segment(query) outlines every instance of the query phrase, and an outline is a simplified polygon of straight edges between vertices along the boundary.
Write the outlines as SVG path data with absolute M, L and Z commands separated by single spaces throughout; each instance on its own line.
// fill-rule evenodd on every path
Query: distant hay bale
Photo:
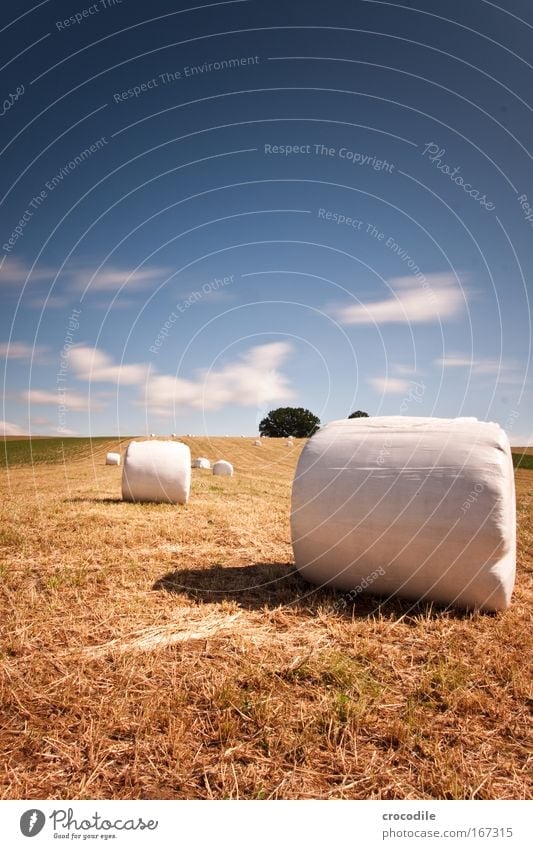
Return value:
M 213 475 L 222 476 L 233 476 L 234 470 L 232 464 L 224 460 L 220 460 L 215 462 L 213 466 Z
M 150 433 L 150 437 L 153 438 L 157 435 L 154 433 Z
M 261 443 L 260 439 L 256 439 L 254 442 L 254 445 L 257 446 L 261 446 L 262 443 Z
M 210 469 L 211 465 L 209 459 L 202 457 L 200 457 L 193 460 L 192 465 L 193 468 Z
M 315 584 L 327 584 L 356 594 L 366 592 L 387 597 L 393 595 L 471 609 L 496 611 L 508 608 L 514 584 L 516 552 L 516 527 L 513 465 L 508 438 L 499 425 L 468 418 L 449 419 L 396 417 L 342 419 L 325 426 L 306 443 L 299 460 L 292 492 L 291 532 L 296 566 L 303 576 Z
M 121 461 L 121 457 L 120 453 L 114 452 L 108 452 L 106 455 L 105 464 L 110 465 L 119 466 Z
M 189 497 L 191 474 L 191 465 L 190 448 L 181 442 L 161 441 L 133 441 L 129 443 L 125 456 L 122 480 L 122 497 L 126 501 L 173 503 L 186 503 Z
M 172 433 L 171 436 L 172 438 L 176 438 L 177 436 L 177 434 L 176 433 Z

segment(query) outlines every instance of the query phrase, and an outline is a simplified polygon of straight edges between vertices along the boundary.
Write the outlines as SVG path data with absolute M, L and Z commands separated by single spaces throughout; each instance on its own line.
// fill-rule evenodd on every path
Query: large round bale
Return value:
M 200 457 L 193 460 L 192 465 L 193 468 L 210 469 L 211 465 L 209 459 L 202 457 Z
M 254 446 L 261 447 L 262 443 L 261 443 L 260 439 L 256 439 L 255 441 L 254 439 Z
M 303 576 L 315 584 L 327 584 L 352 592 L 353 597 L 363 590 L 381 596 L 397 595 L 416 600 L 427 599 L 441 604 L 492 611 L 508 608 L 514 584 L 516 553 L 516 526 L 514 480 L 511 452 L 507 436 L 498 424 L 480 422 L 475 419 L 408 418 L 403 416 L 338 420 L 321 429 L 304 447 L 297 467 L 292 496 L 291 531 L 296 566 Z
M 216 461 L 213 466 L 213 475 L 222 476 L 233 476 L 233 472 L 234 472 L 232 464 L 227 461 L 223 460 Z
M 108 465 L 119 466 L 121 461 L 121 457 L 120 453 L 114 452 L 108 452 L 106 455 L 105 464 Z
M 125 501 L 174 503 L 186 503 L 189 497 L 191 474 L 191 464 L 190 449 L 184 443 L 167 441 L 133 441 L 129 443 L 125 456 L 122 480 L 122 496 Z

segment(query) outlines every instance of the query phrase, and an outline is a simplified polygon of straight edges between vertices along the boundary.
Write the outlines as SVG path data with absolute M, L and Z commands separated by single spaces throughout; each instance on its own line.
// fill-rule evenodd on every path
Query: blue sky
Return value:
M 254 433 L 267 410 L 286 404 L 308 407 L 326 422 L 362 408 L 372 415 L 467 415 L 500 422 L 516 444 L 525 444 L 533 430 L 533 407 L 529 367 L 533 220 L 531 66 L 532 9 L 525 0 L 512 0 L 504 9 L 487 0 L 440 2 L 237 2 L 198 4 L 100 0 L 96 3 L 47 1 L 34 5 L 25 1 L 4 11 L 0 31 L 3 47 L 1 132 L 0 351 L 4 360 L 2 431 L 8 434 Z

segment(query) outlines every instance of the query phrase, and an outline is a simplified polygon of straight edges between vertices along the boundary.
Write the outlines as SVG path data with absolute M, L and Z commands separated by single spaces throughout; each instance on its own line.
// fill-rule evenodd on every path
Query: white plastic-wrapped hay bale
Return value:
M 211 465 L 209 459 L 202 457 L 200 457 L 193 460 L 192 465 L 193 468 L 210 469 Z
M 215 462 L 213 466 L 213 475 L 222 476 L 232 476 L 234 471 L 231 463 L 224 460 L 220 460 Z
M 176 438 L 177 436 L 177 434 L 176 433 L 172 433 L 171 436 L 172 438 Z
M 107 452 L 106 457 L 105 464 L 108 465 L 119 466 L 121 461 L 121 457 L 120 453 L 114 452 Z
M 161 441 L 133 441 L 129 443 L 125 456 L 122 480 L 122 496 L 124 500 L 129 501 L 175 503 L 186 503 L 189 497 L 191 474 L 191 463 L 190 448 L 181 442 Z
M 509 440 L 499 425 L 470 419 L 409 418 L 404 416 L 350 419 L 330 423 L 308 441 L 299 459 L 292 494 L 291 531 L 296 567 L 310 582 L 381 595 L 431 600 L 442 604 L 493 611 L 505 609 L 509 604 L 514 584 L 516 552 L 516 530 L 514 476 Z
M 254 442 L 254 446 L 256 446 L 260 447 L 262 443 L 261 443 L 260 439 L 256 439 Z

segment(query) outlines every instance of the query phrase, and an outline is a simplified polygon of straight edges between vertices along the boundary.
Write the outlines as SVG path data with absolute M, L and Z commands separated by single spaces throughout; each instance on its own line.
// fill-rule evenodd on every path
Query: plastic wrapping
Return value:
M 497 611 L 509 606 L 514 583 L 516 555 L 516 527 L 514 473 L 508 438 L 499 425 L 470 419 L 409 418 L 404 416 L 340 420 L 327 425 L 308 441 L 299 459 L 292 494 L 291 531 L 296 567 L 307 580 L 348 590 L 363 586 L 367 592 L 386 597 L 396 595 L 417 600 L 425 599 L 448 605 Z
M 192 463 L 192 467 L 195 468 L 206 469 L 210 469 L 211 465 L 209 459 L 202 457 L 200 457 L 195 459 Z
M 219 476 L 233 476 L 233 472 L 234 472 L 232 464 L 224 460 L 220 460 L 215 462 L 213 466 L 213 474 Z
M 129 443 L 125 456 L 122 480 L 122 498 L 127 501 L 141 501 L 172 503 L 186 503 L 189 497 L 191 474 L 191 462 L 190 449 L 184 443 L 167 441 L 133 441 Z

